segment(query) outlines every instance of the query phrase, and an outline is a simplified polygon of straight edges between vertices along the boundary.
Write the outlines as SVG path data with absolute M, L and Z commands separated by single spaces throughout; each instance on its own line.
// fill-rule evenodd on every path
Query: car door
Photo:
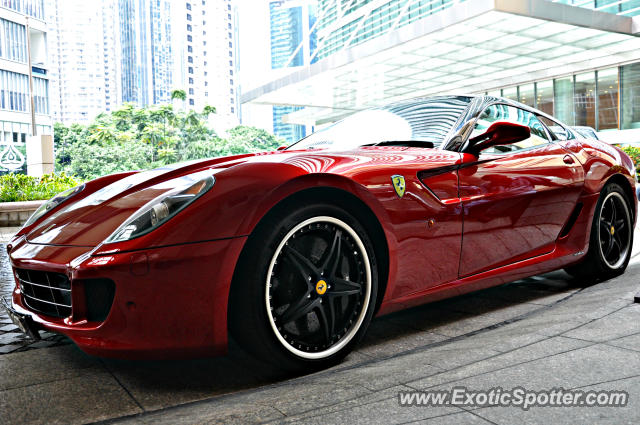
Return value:
M 532 135 L 527 139 L 514 144 L 489 148 L 480 152 L 479 156 L 463 153 L 463 163 L 459 171 L 459 191 L 463 209 L 463 239 L 459 275 L 464 277 L 552 251 L 556 240 L 575 207 L 584 179 L 582 166 L 570 152 L 551 140 L 552 136 L 533 113 L 510 105 L 496 104 L 487 107 L 480 116 L 470 137 L 483 133 L 494 121 L 507 121 L 529 126 Z

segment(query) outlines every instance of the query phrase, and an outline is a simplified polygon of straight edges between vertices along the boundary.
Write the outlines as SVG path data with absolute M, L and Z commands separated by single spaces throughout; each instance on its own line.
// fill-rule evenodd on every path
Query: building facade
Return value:
M 116 61 L 117 61 L 114 30 L 115 8 L 115 0 L 101 0 L 89 2 L 78 0 L 50 0 L 46 3 L 49 16 L 49 56 L 52 70 L 51 75 L 51 110 L 54 121 L 66 123 L 87 123 L 101 112 L 109 112 L 116 105 L 120 103 L 119 96 Z
M 293 110 L 284 118 L 290 122 L 322 124 L 332 122 L 351 112 L 403 99 L 455 92 L 497 95 L 517 100 L 552 114 L 570 125 L 592 127 L 611 140 L 630 138 L 640 142 L 640 31 L 640 0 L 514 0 L 509 2 L 458 0 L 319 0 L 316 28 L 317 46 L 306 68 L 283 79 L 274 80 L 242 95 L 245 103 L 287 105 Z
M 142 106 L 153 104 L 169 102 L 173 87 L 174 55 L 172 41 L 172 16 L 174 12 L 171 0 L 118 0 L 118 15 L 117 26 L 118 44 L 121 50 L 120 61 L 121 85 L 122 102 L 132 102 Z
M 47 57 L 47 26 L 45 22 L 44 0 L 0 0 L 0 65 L 0 172 L 25 171 L 26 141 L 29 136 L 51 134 L 52 127 L 49 109 L 49 78 L 50 68 Z M 35 122 L 32 126 L 32 103 Z M 31 70 L 32 84 L 28 81 Z
M 238 124 L 237 60 L 236 9 L 232 0 L 198 0 L 183 2 L 183 7 L 180 13 L 180 19 L 176 19 L 182 49 L 180 53 L 182 68 L 176 82 L 181 81 L 187 95 L 187 107 L 200 110 L 207 105 L 216 107 L 216 114 L 210 118 L 215 122 L 215 127 L 226 129 Z
M 270 25 L 271 69 L 275 69 L 300 67 L 311 64 L 313 60 L 312 56 L 316 46 L 316 33 L 313 29 L 316 22 L 316 2 L 307 0 L 277 0 L 269 3 Z M 307 135 L 307 129 L 305 125 L 289 124 L 282 120 L 285 116 L 302 108 L 295 106 L 273 106 L 272 112 L 273 116 L 273 133 L 291 144 Z

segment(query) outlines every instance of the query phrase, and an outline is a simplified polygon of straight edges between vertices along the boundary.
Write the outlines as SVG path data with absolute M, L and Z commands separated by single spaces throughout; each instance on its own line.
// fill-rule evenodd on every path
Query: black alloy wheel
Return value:
M 337 218 L 326 216 L 318 216 L 306 220 L 295 227 L 283 238 L 272 259 L 266 281 L 266 306 L 271 327 L 281 344 L 295 355 L 310 359 L 325 358 L 337 352 L 352 339 L 364 319 L 371 291 L 371 273 L 367 252 L 360 238 L 351 227 Z
M 241 346 L 256 356 L 288 371 L 306 372 L 335 364 L 345 357 L 362 338 L 373 316 L 378 287 L 377 262 L 372 242 L 365 228 L 354 214 L 339 206 L 317 203 L 290 209 L 283 209 L 267 217 L 250 237 L 240 258 L 231 288 L 229 322 L 231 333 Z
M 630 259 L 633 243 L 633 225 L 634 221 L 629 201 L 623 188 L 618 183 L 609 183 L 601 191 L 595 210 L 590 233 L 589 248 L 586 255 L 578 263 L 565 268 L 567 272 L 578 279 L 578 283 L 585 285 L 591 284 L 599 280 L 605 280 L 622 274 L 625 270 Z

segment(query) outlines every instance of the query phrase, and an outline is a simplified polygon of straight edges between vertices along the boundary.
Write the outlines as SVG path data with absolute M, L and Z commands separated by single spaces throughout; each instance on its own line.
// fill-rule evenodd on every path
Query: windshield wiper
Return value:
M 435 145 L 431 142 L 427 141 L 415 140 L 391 140 L 389 141 L 385 141 L 362 145 L 365 146 L 402 146 L 424 148 L 434 148 Z

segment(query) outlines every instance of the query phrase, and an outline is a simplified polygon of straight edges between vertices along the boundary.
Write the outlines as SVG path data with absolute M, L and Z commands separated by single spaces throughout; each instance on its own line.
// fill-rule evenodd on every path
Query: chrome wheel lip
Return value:
M 347 224 L 343 221 L 331 216 L 317 216 L 308 219 L 300 223 L 287 233 L 278 246 L 272 258 L 268 268 L 265 289 L 265 305 L 269 323 L 276 337 L 283 347 L 293 354 L 299 357 L 310 360 L 318 360 L 330 357 L 338 352 L 348 344 L 355 336 L 359 330 L 368 312 L 371 294 L 371 268 L 367 252 L 363 242 L 357 233 Z M 271 309 L 269 294 L 269 290 L 271 283 L 271 278 L 278 256 L 289 239 L 302 228 L 315 223 L 330 223 L 340 227 L 352 237 L 361 253 L 365 268 L 365 296 L 362 305 L 362 309 L 355 323 L 349 331 L 334 345 L 325 350 L 311 353 L 300 350 L 296 348 L 284 339 L 277 327 Z
M 600 211 L 598 213 L 598 224 L 597 228 L 598 236 L 598 247 L 602 259 L 609 268 L 613 270 L 618 269 L 623 266 L 631 248 L 632 231 L 630 213 L 625 198 L 619 193 L 614 191 L 609 193 L 605 198 L 602 203 Z M 616 197 L 620 201 L 623 206 L 626 222 L 625 222 L 628 227 L 624 250 L 621 250 L 620 255 L 616 262 L 612 264 L 608 261 L 603 250 L 602 243 L 602 234 L 601 230 L 602 220 L 602 211 L 607 203 L 612 197 Z M 616 208 L 615 202 L 612 208 Z

